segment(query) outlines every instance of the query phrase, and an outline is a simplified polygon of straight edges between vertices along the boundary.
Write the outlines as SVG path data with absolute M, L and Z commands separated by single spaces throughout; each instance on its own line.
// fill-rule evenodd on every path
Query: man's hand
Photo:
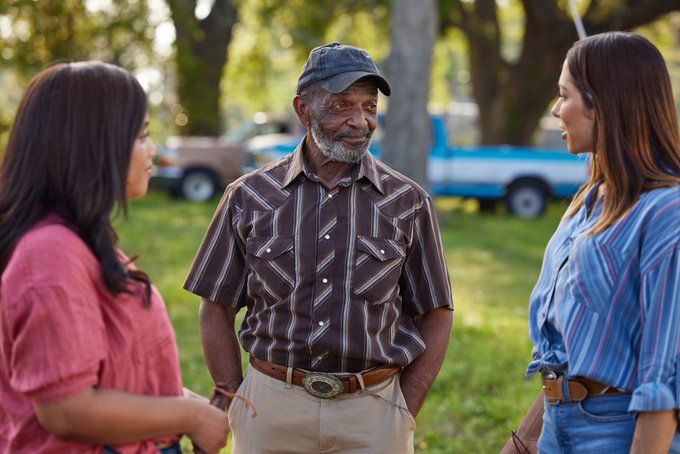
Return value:
M 425 352 L 403 370 L 401 377 L 401 387 L 409 410 L 415 419 L 422 406 L 425 398 L 441 367 L 447 350 L 453 318 L 453 312 L 448 308 L 437 308 L 421 317 L 415 322 L 426 344 Z

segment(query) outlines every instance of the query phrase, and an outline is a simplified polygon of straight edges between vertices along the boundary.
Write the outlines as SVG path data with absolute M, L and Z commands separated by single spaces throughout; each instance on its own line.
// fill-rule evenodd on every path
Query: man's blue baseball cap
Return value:
M 389 96 L 391 92 L 390 86 L 366 51 L 355 47 L 334 42 L 313 49 L 310 53 L 307 61 L 303 67 L 297 85 L 296 93 L 299 94 L 306 87 L 317 84 L 331 93 L 340 93 L 360 79 L 367 78 L 373 78 L 378 88 L 384 95 Z

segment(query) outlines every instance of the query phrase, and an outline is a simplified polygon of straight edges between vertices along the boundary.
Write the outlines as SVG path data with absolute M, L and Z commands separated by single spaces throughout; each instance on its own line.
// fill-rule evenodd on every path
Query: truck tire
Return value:
M 505 200 L 507 211 L 511 214 L 524 218 L 532 218 L 537 217 L 543 214 L 547 205 L 548 193 L 544 185 L 537 181 L 521 181 L 512 184 L 508 189 Z
M 206 201 L 211 199 L 217 190 L 217 184 L 214 175 L 210 172 L 206 170 L 195 169 L 187 172 L 182 179 L 180 185 L 180 191 L 182 196 L 189 201 Z

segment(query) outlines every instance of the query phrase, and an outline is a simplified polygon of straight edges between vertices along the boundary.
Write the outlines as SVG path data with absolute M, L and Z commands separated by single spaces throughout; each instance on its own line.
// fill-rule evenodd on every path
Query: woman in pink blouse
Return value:
M 151 173 L 151 157 L 156 153 L 147 131 L 145 93 L 134 77 L 121 68 L 96 61 L 54 65 L 36 76 L 21 100 L 0 170 L 0 452 L 116 452 L 121 453 L 180 452 L 177 441 L 183 433 L 206 452 L 216 452 L 225 444 L 228 427 L 227 416 L 201 399 L 183 394 L 175 337 L 163 300 L 149 281 L 116 246 L 117 237 L 109 218 L 114 207 L 126 214 L 126 199 L 145 195 Z

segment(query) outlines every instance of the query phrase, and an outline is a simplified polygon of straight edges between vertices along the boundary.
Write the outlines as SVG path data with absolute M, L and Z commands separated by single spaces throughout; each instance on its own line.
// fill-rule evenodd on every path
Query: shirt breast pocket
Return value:
M 255 282 L 253 284 L 257 286 L 256 293 L 265 292 L 270 296 L 279 299 L 287 297 L 293 289 L 295 284 L 295 268 L 294 237 L 252 237 L 247 239 L 246 246 L 246 251 L 251 272 Z
M 404 244 L 393 240 L 361 236 L 356 237 L 356 256 L 352 286 L 355 294 L 365 299 L 371 304 L 381 304 L 390 300 L 398 289 L 398 284 L 406 254 Z

